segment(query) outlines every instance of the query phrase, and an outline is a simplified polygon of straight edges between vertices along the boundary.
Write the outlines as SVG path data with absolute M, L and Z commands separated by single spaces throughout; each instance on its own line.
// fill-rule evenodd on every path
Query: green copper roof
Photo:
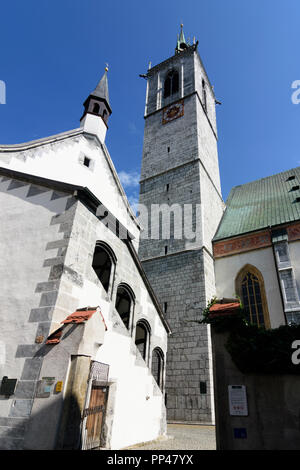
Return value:
M 181 24 L 181 29 L 180 34 L 181 35 L 177 36 L 177 45 L 175 51 L 177 53 L 178 53 L 186 49 L 189 45 L 186 41 L 185 38 L 183 31 L 183 24 Z
M 226 202 L 227 207 L 214 238 L 214 241 L 231 237 L 243 234 L 261 229 L 299 220 L 300 220 L 300 190 L 297 188 L 300 184 L 300 167 L 293 169 L 243 185 L 237 186 L 232 189 Z

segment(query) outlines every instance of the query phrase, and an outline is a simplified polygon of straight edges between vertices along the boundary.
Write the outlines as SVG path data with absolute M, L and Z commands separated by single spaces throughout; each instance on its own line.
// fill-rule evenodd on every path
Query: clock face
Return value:
M 171 105 L 167 107 L 163 110 L 163 114 L 162 123 L 165 124 L 184 115 L 184 105 L 183 100 L 180 100 L 180 101 Z

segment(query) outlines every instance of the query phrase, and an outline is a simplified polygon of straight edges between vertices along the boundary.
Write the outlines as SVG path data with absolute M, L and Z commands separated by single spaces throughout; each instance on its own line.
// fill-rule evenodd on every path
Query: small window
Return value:
M 113 267 L 115 263 L 115 260 L 110 249 L 105 244 L 101 245 L 100 243 L 96 245 L 93 258 L 92 266 L 98 278 L 102 284 L 106 292 L 109 292 L 110 282 L 112 275 Z
M 292 187 L 290 191 L 294 191 L 299 190 L 299 185 L 296 185 Z
M 170 151 L 170 147 L 168 145 L 167 150 L 169 154 Z
M 83 161 L 84 166 L 89 167 L 90 165 L 91 159 L 87 157 L 84 157 L 84 163 Z
M 129 292 L 129 290 L 124 286 L 122 285 L 118 287 L 117 292 L 115 307 L 119 314 L 123 322 L 127 329 L 129 329 L 130 325 L 130 321 L 132 316 L 131 313 L 132 312 L 133 300 L 132 296 Z
M 165 256 L 168 252 L 168 246 L 165 246 Z
M 206 85 L 204 80 L 202 80 L 202 98 L 203 106 L 205 110 L 206 112 L 207 110 L 207 98 L 206 89 Z
M 200 381 L 200 394 L 206 394 L 207 392 L 207 385 L 205 381 Z
M 292 175 L 288 177 L 286 181 L 290 181 L 295 179 L 295 175 Z
M 169 184 L 166 184 L 166 190 L 168 193 L 169 189 Z
M 164 302 L 163 307 L 163 308 L 164 313 L 168 313 L 167 312 L 168 305 L 167 302 Z
M 150 330 L 143 321 L 139 321 L 136 326 L 136 330 L 135 343 L 143 358 L 146 362 L 147 357 L 147 353 L 148 339 Z
M 99 114 L 100 109 L 100 105 L 98 103 L 94 103 L 93 107 L 93 111 L 92 112 L 96 114 Z
M 155 348 L 152 353 L 152 363 L 151 368 L 152 374 L 157 384 L 160 388 L 162 391 L 163 386 L 163 382 L 164 362 L 164 357 L 163 352 L 159 349 L 161 348 Z

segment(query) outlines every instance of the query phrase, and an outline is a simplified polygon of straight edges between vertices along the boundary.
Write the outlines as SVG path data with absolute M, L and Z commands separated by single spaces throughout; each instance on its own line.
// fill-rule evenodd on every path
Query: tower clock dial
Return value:
M 173 104 L 164 108 L 163 112 L 163 116 L 162 123 L 165 124 L 184 115 L 184 104 L 183 100 L 180 100 L 180 101 Z

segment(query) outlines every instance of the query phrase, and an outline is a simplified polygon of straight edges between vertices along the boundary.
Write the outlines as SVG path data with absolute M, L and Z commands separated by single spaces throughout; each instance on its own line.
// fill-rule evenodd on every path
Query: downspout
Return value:
M 280 295 L 285 322 L 286 326 L 288 324 L 286 316 L 284 299 L 279 275 L 277 263 L 275 251 L 274 244 L 272 240 L 272 235 L 271 226 L 269 226 L 269 233 L 271 242 L 273 257 L 275 268 L 277 279 L 278 282 Z

